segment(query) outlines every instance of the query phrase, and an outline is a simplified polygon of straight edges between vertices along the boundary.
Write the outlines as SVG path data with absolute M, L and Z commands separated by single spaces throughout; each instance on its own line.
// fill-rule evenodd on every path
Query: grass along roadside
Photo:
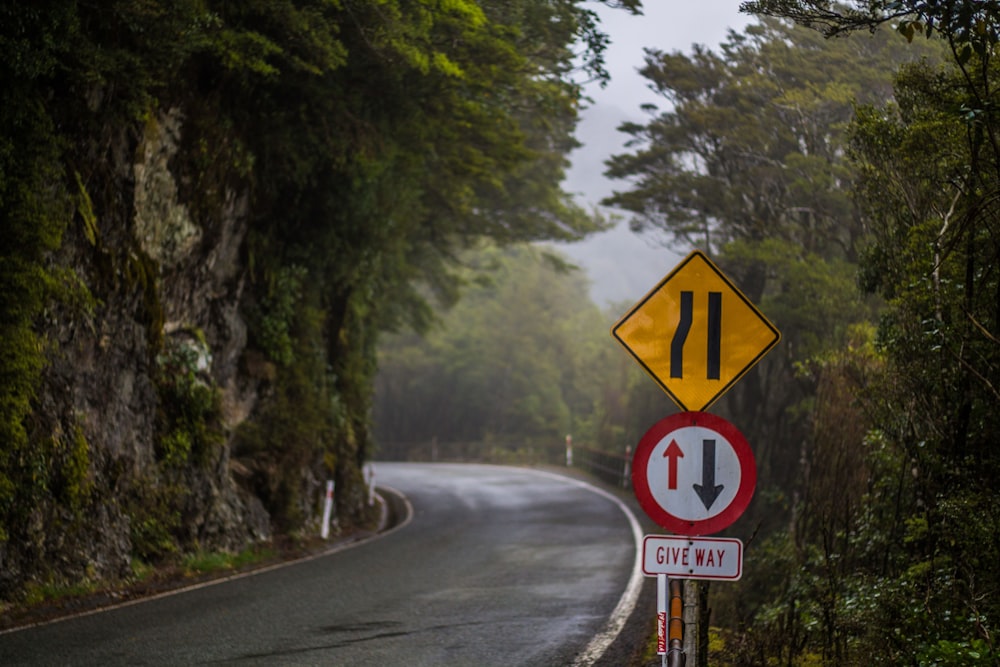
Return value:
M 393 520 L 382 497 L 376 494 L 375 500 L 379 507 L 374 514 L 378 519 L 371 524 L 338 530 L 325 541 L 318 536 L 289 535 L 256 544 L 236 553 L 196 550 L 155 565 L 136 560 L 131 563 L 131 572 L 122 580 L 110 582 L 82 581 L 69 584 L 42 582 L 28 587 L 23 597 L 15 601 L 0 601 L 0 634 L 22 628 L 166 593 L 202 583 L 317 556 L 368 538 L 390 526 L 386 523 Z

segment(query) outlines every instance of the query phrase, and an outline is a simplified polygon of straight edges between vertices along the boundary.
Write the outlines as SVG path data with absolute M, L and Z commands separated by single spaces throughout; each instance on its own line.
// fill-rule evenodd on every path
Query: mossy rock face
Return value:
M 170 162 L 178 153 L 183 120 L 179 109 L 174 109 L 148 121 L 143 141 L 137 152 L 137 160 L 134 166 L 135 182 L 134 196 L 135 212 L 134 222 L 137 240 L 146 254 L 165 268 L 173 268 L 197 247 L 203 232 L 192 219 L 187 206 L 179 201 L 177 183 L 170 169 Z
M 236 551 L 271 537 L 270 517 L 259 499 L 240 486 L 231 468 L 229 451 L 232 429 L 254 414 L 261 378 L 249 377 L 240 364 L 249 338 L 240 310 L 246 270 L 241 251 L 247 227 L 248 195 L 220 186 L 211 216 L 207 204 L 181 201 L 186 170 L 192 169 L 183 140 L 187 128 L 184 114 L 173 109 L 146 121 L 141 134 L 106 128 L 111 144 L 100 172 L 76 176 L 69 185 L 86 195 L 83 224 L 69 226 L 62 246 L 52 249 L 46 261 L 53 276 L 60 276 L 77 291 L 52 297 L 29 348 L 41 353 L 30 431 L 26 433 L 38 484 L 30 489 L 16 479 L 11 492 L 24 512 L 4 518 L 1 528 L 9 533 L 0 542 L 0 598 L 17 599 L 27 582 L 50 582 L 60 585 L 127 578 L 133 559 L 166 559 L 194 546 Z M 197 221 L 189 212 L 196 209 L 205 213 Z

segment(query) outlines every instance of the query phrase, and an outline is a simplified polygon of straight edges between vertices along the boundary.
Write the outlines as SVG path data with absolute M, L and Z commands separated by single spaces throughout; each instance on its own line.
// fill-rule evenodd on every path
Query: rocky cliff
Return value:
M 55 472 L 21 524 L 8 526 L 12 539 L 0 545 L 0 589 L 11 595 L 29 582 L 73 582 L 128 578 L 134 558 L 156 560 L 190 549 L 236 551 L 272 537 L 272 514 L 255 492 L 262 472 L 280 477 L 280 470 L 251 451 L 239 461 L 233 452 L 241 426 L 253 419 L 274 392 L 279 370 L 266 355 L 248 344 L 248 325 L 243 311 L 249 277 L 247 264 L 248 192 L 235 181 L 215 183 L 216 192 L 184 193 L 183 183 L 193 179 L 184 110 L 172 108 L 151 116 L 139 131 L 110 133 L 104 155 L 94 155 L 94 168 L 79 180 L 79 211 L 50 264 L 61 269 L 66 289 L 45 313 L 39 327 L 46 342 L 47 364 L 32 414 L 31 439 L 47 443 L 51 460 L 37 462 Z M 321 481 L 335 472 L 319 451 L 290 473 L 297 478 L 295 522 L 282 528 L 302 529 L 315 521 Z M 358 470 L 339 477 L 349 482 L 360 479 Z M 355 518 L 363 512 L 361 503 L 353 504 Z

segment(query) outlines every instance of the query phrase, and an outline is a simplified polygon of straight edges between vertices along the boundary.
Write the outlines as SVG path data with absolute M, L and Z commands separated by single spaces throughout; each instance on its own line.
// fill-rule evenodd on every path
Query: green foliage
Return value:
M 892 307 L 882 325 L 882 341 L 897 366 L 900 389 L 916 399 L 916 409 L 908 413 L 917 441 L 932 445 L 912 455 L 933 465 L 940 456 L 947 469 L 970 473 L 977 479 L 996 464 L 984 443 L 993 428 L 991 406 L 995 401 L 997 311 L 994 297 L 997 279 L 987 267 L 995 265 L 998 251 L 994 241 L 997 217 L 992 202 L 998 187 L 991 173 L 1000 153 L 959 110 L 993 86 L 997 68 L 984 66 L 980 71 L 986 80 L 970 82 L 965 74 L 914 67 L 901 73 L 899 106 L 879 113 L 872 110 L 860 116 L 855 131 L 855 149 L 864 168 L 863 200 L 872 212 L 873 249 L 867 257 L 868 286 L 886 295 Z M 980 119 L 986 125 L 996 122 L 990 115 Z M 894 144 L 893 152 L 883 149 L 887 140 Z
M 219 107 L 254 158 L 256 179 L 254 223 L 248 247 L 253 264 L 251 339 L 280 366 L 274 394 L 255 422 L 241 433 L 238 450 L 256 472 L 255 485 L 286 528 L 308 520 L 301 468 L 337 476 L 339 489 L 349 489 L 372 446 L 369 421 L 378 331 L 410 324 L 423 329 L 431 319 L 428 296 L 452 299 L 456 291 L 452 264 L 457 253 L 485 235 L 504 241 L 576 237 L 600 225 L 580 211 L 560 189 L 581 95 L 579 86 L 571 82 L 575 39 L 586 34 L 594 68 L 604 47 L 590 13 L 578 2 L 553 4 L 451 2 L 433 6 L 393 1 L 377 5 L 355 2 L 325 6 L 324 19 L 334 25 L 337 45 L 319 67 L 283 67 L 262 76 L 235 76 L 207 61 L 206 72 L 227 90 Z M 224 15 L 227 26 L 251 25 L 279 49 L 269 62 L 298 50 L 298 40 L 259 5 Z M 310 431 L 283 418 L 289 408 L 304 411 Z
M 281 267 L 269 284 L 267 290 L 260 300 L 260 306 L 251 310 L 254 321 L 253 331 L 258 346 L 272 359 L 280 365 L 288 366 L 295 360 L 295 353 L 291 332 L 297 312 L 298 303 L 302 297 L 303 281 L 306 276 L 306 270 L 302 267 L 293 265 L 289 267 Z
M 48 58 L 31 45 L 1 39 L 0 57 L 12 67 L 0 70 L 0 85 L 17 104 L 5 104 L 0 111 L 0 218 L 4 231 L 0 244 L 0 352 L 0 480 L 0 541 L 6 541 L 23 523 L 27 512 L 47 489 L 50 474 L 45 464 L 48 443 L 33 441 L 24 425 L 31 414 L 47 351 L 44 339 L 35 333 L 33 326 L 49 299 L 55 282 L 43 258 L 58 246 L 70 215 L 70 199 L 63 186 L 63 172 L 58 161 L 59 147 L 51 117 L 47 114 L 40 90 L 32 90 L 22 74 L 47 68 Z
M 130 536 L 133 558 L 145 563 L 158 563 L 177 554 L 180 550 L 178 540 L 176 536 L 182 527 L 182 518 L 180 508 L 188 492 L 175 483 L 160 480 L 150 474 L 135 481 L 133 486 L 126 498 L 126 511 L 130 521 Z
M 198 550 L 185 554 L 181 559 L 181 566 L 186 576 L 191 576 L 237 570 L 247 566 L 266 561 L 275 557 L 275 553 L 271 548 L 254 546 L 235 553 Z
M 91 198 L 84 185 L 78 172 L 75 174 L 78 190 L 77 212 L 82 220 L 85 236 L 91 245 L 96 245 L 98 232 L 97 219 Z
M 934 660 L 992 660 L 994 570 L 972 564 L 996 559 L 995 489 L 985 480 L 998 474 L 996 450 L 985 443 L 996 430 L 997 337 L 997 145 L 992 138 L 997 69 L 991 58 L 960 57 L 964 71 L 935 70 L 935 43 L 922 45 L 933 60 L 903 67 L 894 82 L 891 68 L 916 54 L 890 35 L 824 42 L 793 24 L 764 20 L 722 45 L 726 58 L 699 49 L 691 56 L 650 52 L 645 73 L 674 106 L 645 125 L 626 124 L 639 150 L 609 162 L 611 175 L 632 178 L 635 188 L 610 200 L 637 213 L 635 224 L 661 227 L 683 241 L 695 240 L 717 250 L 719 263 L 783 331 L 784 356 L 772 355 L 719 406 L 748 427 L 758 463 L 757 501 L 750 513 L 759 546 L 747 556 L 760 562 L 753 579 L 723 593 L 719 608 L 728 628 L 742 628 L 729 656 L 734 664 L 759 664 L 765 659 L 782 664 L 935 664 Z M 853 293 L 852 280 L 859 257 L 861 284 L 886 301 L 876 330 L 873 302 Z M 827 3 L 765 3 L 777 8 L 805 7 L 821 14 Z M 859 182 L 854 202 L 847 185 Z
M 929 2 L 925 0 L 858 0 L 833 4 L 811 0 L 756 0 L 742 2 L 740 8 L 744 12 L 789 18 L 801 24 L 819 29 L 828 37 L 862 30 L 873 31 L 884 25 L 892 26 L 911 43 L 918 34 L 927 37 L 942 35 L 952 43 L 955 61 L 962 66 L 974 55 L 983 57 L 1000 39 L 1000 9 L 993 2 Z
M 795 346 L 795 361 L 803 362 L 839 348 L 847 342 L 850 331 L 860 322 L 870 321 L 874 316 L 873 304 L 866 303 L 856 288 L 856 265 L 837 255 L 829 256 L 804 250 L 800 244 L 775 238 L 770 238 L 758 243 L 738 241 L 725 246 L 723 253 L 725 265 L 738 275 L 751 272 L 753 267 L 763 265 L 773 277 L 758 304 L 773 321 L 780 322 L 784 341 Z
M 922 666 L 989 667 L 996 664 L 997 654 L 986 640 L 979 639 L 971 641 L 953 641 L 941 640 L 934 645 L 924 650 L 917 658 L 918 664 Z
M 158 356 L 157 385 L 161 403 L 158 417 L 159 439 L 157 445 L 157 458 L 169 468 L 178 468 L 191 464 L 204 467 L 212 461 L 224 439 L 221 421 L 220 393 L 204 377 L 210 363 L 210 356 L 203 342 L 195 338 L 190 341 L 170 341 L 165 352 Z
M 984 564 L 998 559 L 995 479 L 1000 461 L 992 444 L 997 427 L 998 321 L 997 170 L 1000 152 L 994 137 L 997 118 L 994 112 L 998 72 L 993 53 L 999 21 L 992 3 L 861 2 L 830 6 L 823 2 L 746 2 L 744 6 L 821 27 L 830 35 L 893 21 L 909 41 L 919 32 L 944 35 L 951 49 L 951 66 L 939 68 L 926 62 L 902 67 L 895 80 L 894 102 L 861 106 L 848 132 L 866 238 L 859 246 L 861 286 L 887 300 L 872 346 L 849 367 L 827 356 L 819 370 L 816 428 L 820 434 L 836 423 L 844 439 L 814 437 L 810 473 L 794 528 L 798 568 L 794 584 L 774 597 L 789 628 L 802 632 L 802 647 L 821 646 L 824 658 L 840 664 L 995 664 L 996 569 Z M 864 438 L 842 425 L 858 423 Z M 828 452 L 843 451 L 844 465 Z
M 233 569 L 233 555 L 217 552 L 211 552 L 197 551 L 185 555 L 182 560 L 182 566 L 185 572 L 188 576 Z
M 325 364 L 323 347 L 315 347 L 321 333 L 322 313 L 309 311 L 300 301 L 291 332 L 297 353 L 292 356 L 289 365 L 279 368 L 271 395 L 263 404 L 258 418 L 243 424 L 237 432 L 232 453 L 252 471 L 251 487 L 271 514 L 273 524 L 281 531 L 293 531 L 301 528 L 308 519 L 311 505 L 305 480 L 309 474 L 328 479 L 337 469 L 338 455 L 336 435 L 347 438 L 342 427 L 343 411 Z
M 610 177 L 632 179 L 634 184 L 627 192 L 617 192 L 606 201 L 635 213 L 634 228 L 663 228 L 679 241 L 711 252 L 734 240 L 755 241 L 778 238 L 800 246 L 807 252 L 853 259 L 861 226 L 845 187 L 852 175 L 843 155 L 844 132 L 852 116 L 854 102 L 886 99 L 891 92 L 891 76 L 895 65 L 917 56 L 897 37 L 882 32 L 870 38 L 824 41 L 811 30 L 766 18 L 722 44 L 720 54 L 699 48 L 689 55 L 648 50 L 643 74 L 671 107 L 662 112 L 655 109 L 648 124 L 626 123 L 620 128 L 632 137 L 633 152 L 615 156 L 608 161 Z
M 84 434 L 81 426 L 75 425 L 71 433 L 58 439 L 53 445 L 53 461 L 48 465 L 52 471 L 51 492 L 56 501 L 72 512 L 80 512 L 85 506 L 93 489 L 93 483 L 91 469 L 91 447 Z
M 586 283 L 573 271 L 559 271 L 546 262 L 538 248 L 514 247 L 505 249 L 485 248 L 470 256 L 464 298 L 453 308 L 440 314 L 440 324 L 423 339 L 409 333 L 391 337 L 381 348 L 374 420 L 382 442 L 443 440 L 451 441 L 560 442 L 567 432 L 579 441 L 595 443 L 600 406 L 599 387 L 605 382 L 607 322 L 586 295 Z
M 26 586 L 21 601 L 26 607 L 49 601 L 63 601 L 77 597 L 81 597 L 95 592 L 98 587 L 95 581 L 82 581 L 71 584 L 57 583 L 53 582 L 41 583 L 32 582 Z

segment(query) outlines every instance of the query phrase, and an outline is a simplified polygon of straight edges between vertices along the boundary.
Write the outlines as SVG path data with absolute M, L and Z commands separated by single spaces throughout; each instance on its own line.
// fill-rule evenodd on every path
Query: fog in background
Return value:
M 605 162 L 612 154 L 627 152 L 624 143 L 627 137 L 616 129 L 624 121 L 647 122 L 649 115 L 641 109 L 641 104 L 652 103 L 663 109 L 667 102 L 648 89 L 646 80 L 637 72 L 644 65 L 644 48 L 654 48 L 668 52 L 679 51 L 690 53 L 692 44 L 702 44 L 714 50 L 731 29 L 742 30 L 753 18 L 738 12 L 740 0 L 644 0 L 643 16 L 633 16 L 623 10 L 614 10 L 593 2 L 611 42 L 606 53 L 606 64 L 612 80 L 604 89 L 593 83 L 586 93 L 593 101 L 583 112 L 576 136 L 583 146 L 571 154 L 572 168 L 568 171 L 565 188 L 576 195 L 579 203 L 589 210 L 615 190 L 628 190 L 628 183 L 604 178 Z M 621 219 L 612 230 L 594 235 L 583 242 L 560 246 L 561 250 L 585 270 L 592 283 L 591 294 L 597 305 L 637 301 L 668 273 L 687 251 L 684 247 L 673 250 L 663 245 L 667 239 L 654 233 L 635 234 L 629 230 L 627 212 L 617 211 Z M 606 215 L 616 211 L 602 208 Z

